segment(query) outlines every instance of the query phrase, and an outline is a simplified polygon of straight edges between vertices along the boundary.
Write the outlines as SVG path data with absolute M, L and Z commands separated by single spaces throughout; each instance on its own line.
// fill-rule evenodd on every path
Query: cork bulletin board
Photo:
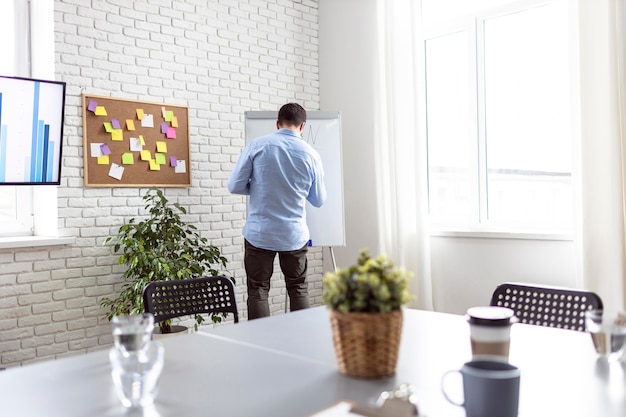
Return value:
M 189 112 L 187 107 L 160 103 L 155 103 L 83 94 L 82 99 L 84 158 L 84 186 L 97 187 L 136 187 L 140 186 L 185 187 L 191 186 L 190 142 L 189 137 Z

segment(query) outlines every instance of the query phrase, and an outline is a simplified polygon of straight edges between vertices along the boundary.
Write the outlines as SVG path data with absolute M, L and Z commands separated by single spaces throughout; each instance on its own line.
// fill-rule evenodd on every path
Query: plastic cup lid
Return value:
M 467 311 L 468 320 L 470 324 L 490 326 L 507 326 L 516 322 L 517 320 L 514 315 L 514 311 L 511 309 L 503 307 L 491 306 L 470 307 Z

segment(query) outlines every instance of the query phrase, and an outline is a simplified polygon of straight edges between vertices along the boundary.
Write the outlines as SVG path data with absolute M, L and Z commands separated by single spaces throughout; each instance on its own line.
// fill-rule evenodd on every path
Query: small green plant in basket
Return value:
M 401 307 L 411 301 L 412 297 L 409 292 L 408 283 L 413 274 L 395 266 L 384 254 L 372 259 L 367 249 L 362 249 L 355 265 L 326 274 L 323 279 L 323 303 L 328 307 L 337 362 L 339 371 L 344 374 L 357 377 L 371 378 L 388 376 L 395 372 L 402 330 L 403 314 Z
M 323 303 L 330 308 L 339 312 L 387 313 L 393 311 L 398 310 L 404 305 L 408 304 L 413 298 L 409 292 L 408 284 L 412 274 L 401 268 L 396 267 L 391 260 L 384 255 L 380 255 L 375 258 L 370 257 L 368 249 L 361 249 L 357 264 L 328 273 L 323 277 Z

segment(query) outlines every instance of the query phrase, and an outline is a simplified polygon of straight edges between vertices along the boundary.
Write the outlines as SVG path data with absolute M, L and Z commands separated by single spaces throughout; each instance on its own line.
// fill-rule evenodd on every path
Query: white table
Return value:
M 457 369 L 470 358 L 469 331 L 463 317 L 415 310 L 405 310 L 402 344 L 396 375 L 387 378 L 368 380 L 343 376 L 337 371 L 327 310 L 322 307 L 306 310 L 164 339 L 166 361 L 161 380 L 161 389 L 154 408 L 142 411 L 123 409 L 114 393 L 106 351 L 8 369 L 0 373 L 0 416 L 59 417 L 120 416 L 167 417 L 173 416 L 254 417 L 291 417 L 306 416 L 343 399 L 371 405 L 380 392 L 404 382 L 417 386 L 420 409 L 429 417 L 463 417 L 463 410 L 447 403 L 440 392 L 440 377 L 446 370 Z M 579 332 L 516 324 L 512 330 L 511 362 L 521 368 L 520 417 L 622 417 L 626 415 L 626 368 L 618 364 L 610 366 L 596 359 L 589 336 Z

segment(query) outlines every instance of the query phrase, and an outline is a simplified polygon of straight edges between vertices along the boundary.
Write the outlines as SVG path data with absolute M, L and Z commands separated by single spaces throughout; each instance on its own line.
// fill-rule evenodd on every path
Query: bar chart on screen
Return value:
M 12 77 L 0 77 L 0 184 L 59 184 L 60 178 L 64 109 L 65 83 Z

